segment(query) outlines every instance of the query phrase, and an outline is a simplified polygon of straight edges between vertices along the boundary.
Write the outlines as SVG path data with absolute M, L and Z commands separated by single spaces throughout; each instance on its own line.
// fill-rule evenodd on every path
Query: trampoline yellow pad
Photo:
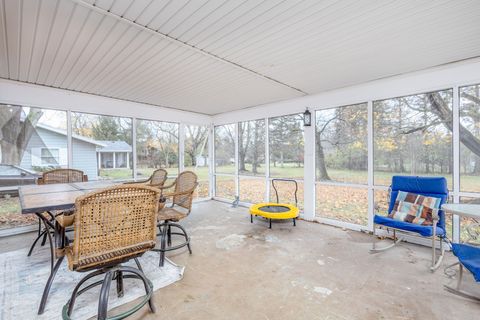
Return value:
M 293 205 L 281 203 L 261 203 L 253 205 L 250 209 L 250 215 L 261 216 L 270 219 L 286 219 L 297 218 L 299 214 L 299 209 Z

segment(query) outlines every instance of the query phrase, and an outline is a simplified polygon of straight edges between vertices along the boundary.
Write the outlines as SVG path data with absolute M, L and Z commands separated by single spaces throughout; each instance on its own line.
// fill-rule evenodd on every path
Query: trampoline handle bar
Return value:
M 279 200 L 278 191 L 275 185 L 275 181 L 292 182 L 295 184 L 295 191 L 294 195 L 295 199 L 295 206 L 298 207 L 298 197 L 297 199 L 298 184 L 296 180 L 290 179 L 275 178 L 273 179 L 272 180 L 272 185 L 275 191 L 276 201 L 276 203 L 279 203 Z

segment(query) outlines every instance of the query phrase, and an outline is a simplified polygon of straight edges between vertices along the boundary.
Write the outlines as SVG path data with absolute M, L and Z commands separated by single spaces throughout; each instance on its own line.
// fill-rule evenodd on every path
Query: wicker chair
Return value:
M 81 294 L 93 287 L 101 284 L 98 311 L 98 319 L 107 319 L 108 293 L 112 280 L 116 281 L 118 297 L 123 296 L 123 278 L 139 278 L 144 284 L 146 295 L 139 304 L 127 311 L 113 318 L 122 319 L 134 313 L 148 302 L 151 310 L 155 312 L 153 301 L 153 285 L 145 276 L 137 259 L 141 255 L 155 247 L 156 237 L 156 222 L 160 193 L 158 189 L 149 186 L 121 185 L 99 191 L 77 198 L 75 205 L 75 214 L 73 220 L 66 216 L 57 217 L 57 224 L 60 230 L 64 230 L 73 222 L 74 234 L 74 242 L 63 250 L 68 260 L 69 270 L 83 272 L 94 270 L 82 279 L 75 288 L 70 299 L 64 307 L 62 314 L 64 319 L 70 319 L 76 298 Z M 88 280 L 105 273 L 104 279 L 93 283 L 80 290 L 81 286 Z M 135 259 L 138 269 L 121 265 L 130 259 Z
M 125 184 L 141 184 L 154 187 L 163 187 L 166 181 L 168 176 L 168 172 L 164 169 L 156 169 L 148 179 L 139 181 L 131 182 L 130 181 Z
M 36 180 L 38 185 L 53 184 L 63 183 L 84 182 L 88 181 L 88 176 L 82 171 L 74 169 L 56 169 L 44 172 L 42 176 Z M 38 225 L 38 236 L 32 244 L 29 251 L 27 256 L 31 256 L 34 248 L 39 240 L 43 237 L 41 244 L 41 246 L 44 246 L 48 237 L 52 237 L 50 233 L 54 231 L 49 229 L 47 225 L 42 229 L 42 222 L 39 218 Z M 55 217 L 60 214 L 64 214 L 66 211 L 58 211 L 54 212 L 44 212 L 43 215 L 53 224 Z M 52 242 L 50 238 L 51 251 L 53 249 Z
M 53 169 L 55 170 L 48 171 L 43 173 L 42 177 L 37 179 L 37 184 L 50 184 L 65 183 L 80 182 L 84 182 L 88 181 L 88 177 L 84 173 L 83 171 L 74 169 Z
M 180 173 L 174 182 L 170 185 L 160 188 L 162 191 L 161 197 L 162 201 L 160 204 L 158 215 L 158 222 L 159 236 L 161 237 L 160 248 L 152 249 L 160 253 L 160 260 L 159 264 L 162 268 L 164 264 L 165 256 L 165 252 L 175 250 L 187 246 L 190 254 L 192 253 L 190 243 L 190 239 L 185 229 L 177 222 L 187 217 L 191 210 L 194 192 L 197 185 L 197 175 L 191 171 L 185 171 Z M 172 247 L 172 235 L 179 235 L 185 238 L 186 241 Z M 171 206 L 167 207 L 165 205 L 167 197 L 172 199 Z M 168 189 L 174 187 L 174 193 L 164 192 Z M 178 229 L 178 232 L 172 232 L 172 228 Z

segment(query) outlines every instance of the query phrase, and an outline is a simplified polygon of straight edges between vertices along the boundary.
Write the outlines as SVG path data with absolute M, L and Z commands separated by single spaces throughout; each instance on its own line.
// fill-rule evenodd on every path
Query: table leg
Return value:
M 58 248 L 63 249 L 65 244 L 64 237 L 64 230 L 54 220 L 50 220 L 42 214 L 36 214 L 42 222 L 44 226 L 46 234 L 48 237 L 50 248 L 51 271 L 44 289 L 38 311 L 38 314 L 42 314 L 44 312 L 50 290 L 57 272 L 63 261 L 64 257 L 61 254 L 55 262 L 56 254 L 55 249 Z M 54 236 L 52 238 L 52 231 L 54 232 Z M 49 213 L 50 217 L 53 217 L 53 215 Z
M 50 255 L 51 271 L 52 273 L 54 269 L 55 253 L 55 247 L 53 242 L 52 235 L 49 229 L 49 227 L 45 221 L 44 219 L 43 221 L 46 231 L 46 233 L 48 237 L 50 248 Z
M 32 247 L 31 247 L 28 255 L 31 255 L 33 248 L 41 236 L 48 237 L 50 247 L 51 263 L 51 270 L 53 270 L 55 261 L 55 247 L 52 236 L 51 231 L 55 232 L 54 219 L 53 221 L 44 216 L 42 213 L 35 213 L 39 220 L 43 225 L 44 229 L 42 233 L 35 241 L 32 245 Z M 48 213 L 51 218 L 53 216 L 49 211 Z
M 56 262 L 54 267 L 51 272 L 44 289 L 41 300 L 38 312 L 38 314 L 43 314 L 46 304 L 50 289 L 56 274 L 65 256 L 61 256 Z

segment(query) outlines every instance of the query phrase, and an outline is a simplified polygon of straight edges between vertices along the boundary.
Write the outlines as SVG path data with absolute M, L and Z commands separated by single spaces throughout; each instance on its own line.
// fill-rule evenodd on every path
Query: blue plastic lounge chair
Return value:
M 431 272 L 435 271 L 440 265 L 444 255 L 443 242 L 446 236 L 445 225 L 445 214 L 443 210 L 439 210 L 438 215 L 433 217 L 433 226 L 427 226 L 406 222 L 396 220 L 387 216 L 375 214 L 374 218 L 373 233 L 375 239 L 370 253 L 376 253 L 384 251 L 393 247 L 400 242 L 404 240 L 404 237 L 396 237 L 396 231 L 409 234 L 430 238 L 432 242 L 432 255 Z M 393 176 L 390 191 L 390 199 L 388 212 L 392 212 L 398 192 L 401 191 L 439 198 L 442 200 L 440 206 L 447 202 L 448 196 L 447 180 L 442 177 L 395 176 Z M 377 226 L 388 230 L 393 230 L 393 244 L 383 248 L 376 248 L 376 241 L 375 230 Z M 435 241 L 437 237 L 440 241 L 440 248 L 441 254 L 437 260 L 436 255 Z
M 459 260 L 459 271 L 457 283 L 457 287 L 453 288 L 445 285 L 445 289 L 450 292 L 464 297 L 480 301 L 480 297 L 475 296 L 465 291 L 461 290 L 461 286 L 463 275 L 463 267 L 464 267 L 471 272 L 476 282 L 480 282 L 480 247 L 467 244 L 452 243 L 452 250 L 454 254 Z

